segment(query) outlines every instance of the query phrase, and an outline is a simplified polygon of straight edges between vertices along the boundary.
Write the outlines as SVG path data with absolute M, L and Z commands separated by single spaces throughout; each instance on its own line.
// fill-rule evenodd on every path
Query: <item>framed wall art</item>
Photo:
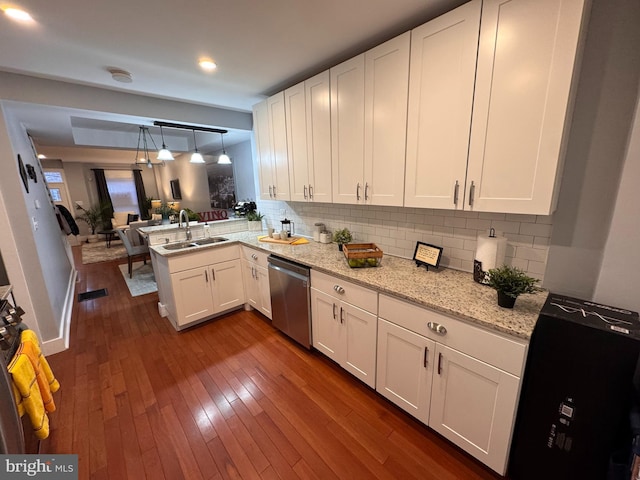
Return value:
M 17 156 L 19 172 L 21 178 L 24 186 L 27 193 L 29 193 L 28 177 L 24 164 L 20 155 L 19 153 Z

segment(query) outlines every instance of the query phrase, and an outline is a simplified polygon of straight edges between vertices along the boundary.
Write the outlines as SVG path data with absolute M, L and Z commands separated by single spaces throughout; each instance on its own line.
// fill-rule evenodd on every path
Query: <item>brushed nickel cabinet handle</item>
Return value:
M 438 367 L 437 372 L 439 376 L 442 372 L 442 357 L 443 359 L 442 353 L 439 353 L 438 363 Z
M 333 319 L 336 320 L 336 306 L 335 304 L 336 303 L 332 304 L 333 314 Z
M 368 187 L 368 182 L 366 182 L 365 185 L 364 193 L 364 197 L 365 201 L 368 200 L 368 191 L 369 185 Z
M 438 323 L 434 322 L 427 322 L 427 327 L 434 332 L 440 335 L 446 335 L 447 331 L 446 327 Z
M 344 311 L 342 306 L 341 308 L 340 306 L 340 320 L 341 324 L 344 324 L 343 311 Z
M 208 282 L 208 273 L 206 269 L 205 271 L 205 280 L 207 284 Z
M 459 184 L 457 180 L 456 179 L 454 190 L 454 197 L 453 201 L 454 205 L 457 205 L 458 203 L 459 189 Z
M 360 199 L 360 185 L 358 181 L 356 191 L 356 195 L 358 202 Z
M 313 189 L 312 185 L 310 185 L 308 186 L 309 194 L 309 199 L 313 199 Z
M 307 187 L 305 184 L 303 187 L 303 195 L 304 199 L 307 199 Z
M 269 187 L 269 194 L 270 198 L 273 198 L 272 190 L 272 186 L 270 184 Z
M 428 347 L 425 346 L 424 350 L 424 354 L 423 365 L 425 369 L 427 367 L 428 357 Z
M 475 191 L 475 185 L 473 181 L 472 180 L 469 192 L 469 206 L 473 206 L 474 197 Z

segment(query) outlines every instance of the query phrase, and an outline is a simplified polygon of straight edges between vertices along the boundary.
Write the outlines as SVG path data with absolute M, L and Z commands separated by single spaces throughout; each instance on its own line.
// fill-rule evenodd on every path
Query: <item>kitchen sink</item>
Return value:
M 209 238 L 201 239 L 195 241 L 194 243 L 198 245 L 205 245 L 223 242 L 228 240 L 227 238 L 221 237 L 213 237 Z
M 178 242 L 180 243 L 175 243 L 163 245 L 163 247 L 167 250 L 176 250 L 199 246 L 194 242 Z
M 194 247 L 212 244 L 228 241 L 228 239 L 223 237 L 212 237 L 210 238 L 200 239 L 193 241 L 188 241 L 163 245 L 166 250 L 177 250 Z

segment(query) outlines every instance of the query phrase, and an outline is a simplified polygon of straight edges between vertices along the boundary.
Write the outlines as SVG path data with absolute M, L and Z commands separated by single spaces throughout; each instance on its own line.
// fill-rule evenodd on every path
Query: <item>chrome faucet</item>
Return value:
M 182 222 L 183 216 L 184 214 L 186 233 L 186 239 L 187 241 L 191 241 L 192 237 L 192 235 L 189 223 L 189 219 L 187 213 L 183 208 L 179 213 L 179 221 L 178 228 L 182 228 Z

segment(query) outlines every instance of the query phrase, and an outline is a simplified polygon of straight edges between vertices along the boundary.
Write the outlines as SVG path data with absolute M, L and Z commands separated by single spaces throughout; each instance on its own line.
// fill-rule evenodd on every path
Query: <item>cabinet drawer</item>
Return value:
M 243 258 L 252 263 L 266 268 L 268 267 L 268 263 L 267 259 L 269 255 L 268 253 L 261 251 L 245 246 L 241 246 L 242 254 L 242 258 Z
M 462 352 L 514 375 L 521 377 L 527 348 L 527 343 L 495 334 L 487 330 L 441 314 L 386 295 L 380 295 L 379 306 L 379 317 Z M 446 334 L 439 334 L 435 332 L 428 326 L 429 321 L 446 327 Z
M 223 247 L 217 247 L 204 249 L 169 258 L 168 264 L 170 273 L 177 272 L 202 266 L 241 258 L 240 257 L 238 245 L 230 245 Z
M 316 289 L 325 293 L 338 300 L 347 302 L 371 313 L 377 314 L 378 308 L 378 296 L 377 292 L 341 279 L 336 278 L 312 269 L 311 274 L 311 286 Z

